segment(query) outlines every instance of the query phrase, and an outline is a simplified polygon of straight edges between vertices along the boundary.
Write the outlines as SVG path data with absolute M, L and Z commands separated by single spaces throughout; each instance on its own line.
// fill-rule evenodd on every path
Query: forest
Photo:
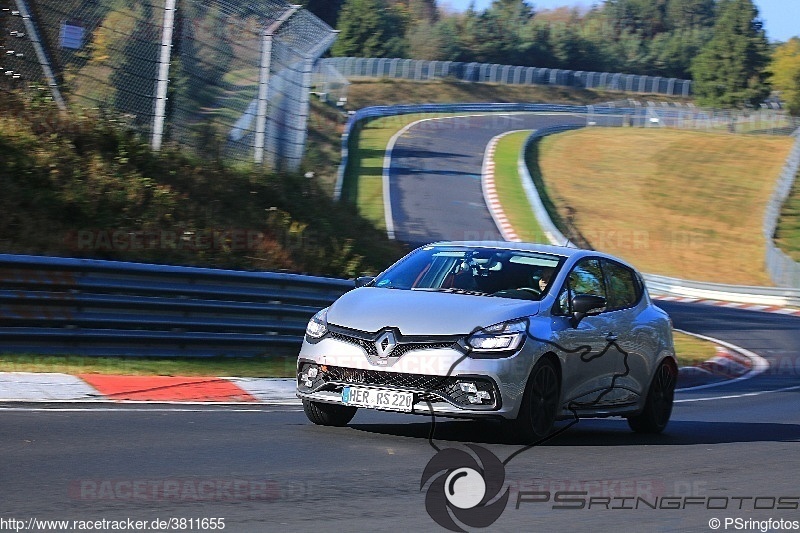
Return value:
M 606 0 L 587 9 L 565 7 L 551 10 L 538 10 L 534 2 L 523 0 L 495 0 L 484 10 L 470 9 L 463 13 L 449 12 L 434 0 L 305 0 L 305 6 L 341 32 L 331 51 L 333 56 L 387 57 L 493 63 L 551 68 L 660 76 L 695 80 L 695 97 L 702 104 L 720 107 L 756 107 L 775 90 L 793 114 L 800 114 L 800 39 L 792 38 L 788 43 L 769 43 L 753 0 Z

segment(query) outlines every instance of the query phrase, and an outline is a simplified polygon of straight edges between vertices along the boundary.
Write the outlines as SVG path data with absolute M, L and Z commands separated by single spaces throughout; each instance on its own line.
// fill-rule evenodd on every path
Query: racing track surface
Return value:
M 323 428 L 310 424 L 298 408 L 282 406 L 246 408 L 189 406 L 62 406 L 7 406 L 0 413 L 0 518 L 120 519 L 225 518 L 225 531 L 442 531 L 426 513 L 420 478 L 435 450 L 427 443 L 431 422 L 423 416 L 360 412 L 346 428 Z M 506 466 L 506 480 L 513 494 L 501 517 L 489 528 L 470 531 L 710 531 L 709 519 L 800 520 L 800 487 L 796 481 L 800 434 L 800 318 L 698 305 L 663 303 L 678 328 L 713 336 L 759 353 L 770 361 L 771 369 L 756 378 L 718 387 L 678 393 L 672 420 L 664 435 L 644 436 L 631 433 L 623 420 L 583 420 L 553 440 L 515 456 Z M 477 442 L 504 460 L 521 449 L 495 422 L 437 421 L 434 443 L 441 448 L 463 447 Z M 457 153 L 450 143 L 463 146 L 481 124 L 470 119 L 471 129 L 443 136 L 433 135 L 415 149 L 401 138 L 403 176 L 421 177 L 427 165 L 423 148 L 437 154 Z M 605 509 L 602 504 L 572 510 L 552 509 L 556 491 L 586 491 L 594 497 L 639 497 L 667 508 Z M 549 502 L 517 502 L 518 488 Z M 464 183 L 474 179 L 475 168 L 458 166 Z M 441 180 L 445 164 L 432 162 L 430 176 Z M 481 199 L 464 196 L 460 205 L 480 204 Z M 410 195 L 397 204 L 411 214 Z M 631 507 L 631 500 L 617 500 L 610 506 Z M 450 210 L 428 210 L 431 220 Z M 418 140 L 413 128 L 409 139 Z
M 484 152 L 491 138 L 506 131 L 534 129 L 565 124 L 586 125 L 586 117 L 578 115 L 517 113 L 500 115 L 468 116 L 420 122 L 397 140 L 392 156 L 390 187 L 390 194 L 396 239 L 417 245 L 437 240 L 503 240 L 484 202 L 481 187 L 481 170 Z M 619 117 L 593 117 L 593 120 L 611 124 L 620 122 Z

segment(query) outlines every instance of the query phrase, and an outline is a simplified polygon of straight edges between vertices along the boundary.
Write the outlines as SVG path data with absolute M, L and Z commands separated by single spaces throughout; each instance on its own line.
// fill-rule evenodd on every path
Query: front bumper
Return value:
M 472 358 L 455 344 L 436 340 L 428 343 L 419 342 L 390 363 L 383 363 L 367 352 L 362 344 L 342 341 L 340 337 L 327 337 L 314 343 L 304 342 L 298 359 L 297 374 L 297 396 L 302 399 L 327 403 L 342 404 L 342 389 L 346 386 L 357 386 L 378 389 L 409 392 L 414 394 L 412 413 L 471 418 L 497 417 L 512 418 L 517 416 L 521 399 L 532 363 L 531 358 L 523 355 L 524 350 L 503 358 L 493 359 Z M 309 379 L 308 369 L 313 365 L 316 370 L 314 377 Z

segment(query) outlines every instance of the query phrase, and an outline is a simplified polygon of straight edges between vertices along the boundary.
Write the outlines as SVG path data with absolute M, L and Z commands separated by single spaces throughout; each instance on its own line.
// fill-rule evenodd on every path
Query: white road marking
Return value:
M 677 400 L 674 400 L 674 403 L 684 403 L 704 401 L 722 400 L 759 396 L 767 394 L 792 391 L 795 390 L 800 390 L 800 385 L 794 386 L 777 389 L 767 390 L 721 396 L 697 398 L 693 398 Z

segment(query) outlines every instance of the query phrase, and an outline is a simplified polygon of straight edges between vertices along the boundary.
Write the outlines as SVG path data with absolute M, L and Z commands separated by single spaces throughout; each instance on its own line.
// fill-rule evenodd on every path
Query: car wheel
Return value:
M 661 433 L 667 425 L 671 415 L 677 378 L 677 372 L 673 364 L 665 360 L 658 368 L 651 384 L 643 411 L 639 414 L 628 418 L 629 427 L 636 432 L 645 433 Z
M 305 414 L 311 422 L 319 425 L 332 426 L 345 426 L 354 416 L 358 407 L 345 406 L 325 403 L 315 402 L 304 399 L 302 401 Z
M 533 443 L 547 436 L 551 433 L 557 413 L 560 399 L 560 386 L 557 368 L 550 358 L 541 358 L 535 366 L 529 378 L 523 398 L 518 417 L 512 423 L 517 436 L 525 443 Z

